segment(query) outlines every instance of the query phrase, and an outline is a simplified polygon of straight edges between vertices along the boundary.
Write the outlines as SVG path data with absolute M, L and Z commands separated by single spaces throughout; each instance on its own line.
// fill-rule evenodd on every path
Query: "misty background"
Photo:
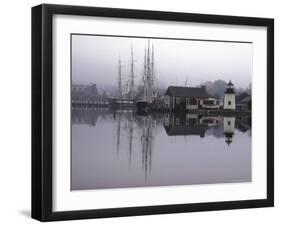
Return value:
M 154 48 L 154 67 L 156 79 L 156 84 L 158 88 L 164 90 L 170 85 L 195 87 L 194 86 L 206 85 L 207 92 L 214 96 L 222 96 L 226 86 L 226 82 L 230 80 L 234 83 L 236 90 L 251 92 L 252 62 L 252 43 L 246 43 L 224 42 L 186 40 L 154 39 L 149 39 Z M 129 81 L 130 75 L 131 53 L 131 48 L 133 48 L 134 58 L 135 86 L 141 89 L 144 66 L 144 52 L 148 42 L 148 38 L 137 38 L 84 35 L 75 35 L 72 35 L 72 84 L 96 84 L 99 92 L 111 92 L 117 89 L 118 75 L 118 61 L 120 56 L 122 67 L 122 83 L 125 84 Z

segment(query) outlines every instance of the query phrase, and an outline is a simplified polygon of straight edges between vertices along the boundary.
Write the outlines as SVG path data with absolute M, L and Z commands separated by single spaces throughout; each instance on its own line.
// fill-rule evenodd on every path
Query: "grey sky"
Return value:
M 184 86 L 187 79 L 187 86 L 194 86 L 198 85 L 202 82 L 213 81 L 218 79 L 231 80 L 237 88 L 245 88 L 251 83 L 252 71 L 252 44 L 248 43 L 215 42 L 205 41 L 175 40 L 161 39 L 150 39 L 154 46 L 155 64 L 155 73 L 160 85 L 166 87 L 169 85 L 175 85 Z M 128 81 L 130 72 L 131 46 L 133 46 L 135 61 L 135 84 L 141 84 L 144 60 L 144 50 L 148 40 L 149 39 L 143 38 L 112 37 L 104 36 L 80 35 L 72 35 L 72 81 L 76 84 L 82 84 L 95 83 L 99 86 L 110 86 L 117 85 L 118 67 L 118 56 L 120 55 L 123 66 L 122 69 L 122 76 L 123 82 Z

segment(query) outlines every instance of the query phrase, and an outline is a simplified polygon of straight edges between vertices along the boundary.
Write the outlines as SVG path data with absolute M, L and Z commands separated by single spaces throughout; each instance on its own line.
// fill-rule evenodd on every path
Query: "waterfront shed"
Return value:
M 195 109 L 202 108 L 203 102 L 208 105 L 218 105 L 218 101 L 215 99 L 210 97 L 206 91 L 205 86 L 199 87 L 185 87 L 173 86 L 169 86 L 165 94 L 165 108 L 173 110 L 191 110 Z M 208 101 L 206 100 L 210 101 L 208 103 L 203 101 Z

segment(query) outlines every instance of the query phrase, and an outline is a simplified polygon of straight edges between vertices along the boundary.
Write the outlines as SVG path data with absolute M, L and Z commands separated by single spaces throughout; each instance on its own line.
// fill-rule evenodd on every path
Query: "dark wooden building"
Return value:
M 215 98 L 211 97 L 206 91 L 205 86 L 199 87 L 185 87 L 173 86 L 169 86 L 165 94 L 165 107 L 166 109 L 177 110 L 185 111 L 186 110 L 207 109 L 218 109 L 219 107 L 219 101 Z
M 240 111 L 251 111 L 252 104 L 251 95 L 245 92 L 242 93 L 238 95 L 237 94 L 236 101 L 236 109 Z

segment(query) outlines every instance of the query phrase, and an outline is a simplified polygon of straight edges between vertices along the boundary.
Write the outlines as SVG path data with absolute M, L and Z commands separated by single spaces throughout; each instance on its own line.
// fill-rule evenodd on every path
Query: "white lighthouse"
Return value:
M 227 110 L 233 110 L 233 112 L 236 108 L 235 99 L 235 93 L 234 89 L 233 85 L 234 86 L 232 82 L 230 80 L 227 84 L 227 88 L 225 92 L 224 99 L 224 109 Z

